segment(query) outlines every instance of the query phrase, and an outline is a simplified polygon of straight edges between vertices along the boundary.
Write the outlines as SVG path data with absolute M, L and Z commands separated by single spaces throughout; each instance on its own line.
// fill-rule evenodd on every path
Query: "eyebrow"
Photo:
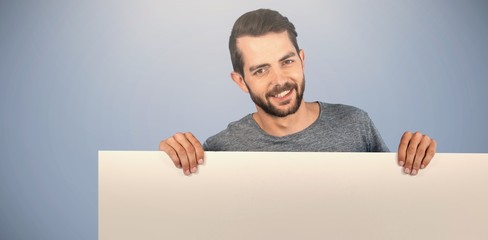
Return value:
M 291 57 L 294 57 L 296 54 L 293 52 L 292 52 L 288 53 L 288 54 L 284 56 L 279 60 L 280 62 L 285 60 Z
M 249 69 L 249 71 L 252 72 L 257 69 L 269 66 L 271 64 L 259 64 L 261 65 L 251 66 Z
M 255 70 L 260 68 L 269 66 L 271 64 L 262 64 L 258 65 L 249 67 L 249 71 L 252 72 Z M 292 52 L 290 52 L 284 56 L 281 58 L 280 58 L 279 62 L 283 61 L 291 57 L 297 56 L 296 55 L 296 53 Z

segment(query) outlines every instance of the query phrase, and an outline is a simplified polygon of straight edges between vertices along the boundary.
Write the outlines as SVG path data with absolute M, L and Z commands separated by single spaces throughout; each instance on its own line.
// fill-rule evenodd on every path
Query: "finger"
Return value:
M 192 133 L 188 132 L 186 133 L 185 134 L 186 138 L 188 139 L 193 146 L 195 150 L 195 153 L 198 165 L 199 164 L 203 164 L 204 160 L 204 150 L 200 142 Z
M 182 170 L 185 175 L 190 175 L 190 166 L 186 150 L 183 146 L 177 139 L 176 136 L 179 134 L 175 134 L 166 141 L 175 151 L 177 155 L 181 165 Z
M 431 143 L 428 147 L 424 158 L 421 165 L 421 169 L 427 167 L 433 158 L 436 152 L 436 149 L 437 143 L 433 138 L 431 142 Z
M 177 154 L 176 150 L 167 143 L 168 140 L 166 140 L 160 142 L 159 149 L 160 151 L 164 151 L 170 158 L 174 164 L 177 168 L 181 168 L 181 165 L 180 160 Z
M 421 133 L 417 132 L 415 133 L 414 133 L 407 147 L 406 154 L 406 158 L 404 166 L 404 171 L 406 174 L 410 174 L 412 170 L 412 167 L 415 156 L 417 152 L 417 148 L 423 136 Z
M 411 175 L 416 175 L 418 172 L 420 168 L 426 154 L 426 152 L 428 148 L 431 143 L 431 140 L 429 136 L 425 135 L 421 138 L 421 140 L 417 148 L 416 154 L 414 160 L 412 167 Z
M 398 163 L 400 166 L 404 166 L 406 159 L 407 151 L 407 147 L 413 135 L 410 131 L 406 131 L 402 136 L 398 149 Z
M 178 133 L 173 136 L 184 149 L 185 158 L 186 158 L 189 164 L 189 169 L 191 173 L 196 173 L 197 169 L 197 164 L 196 153 L 195 149 L 193 145 L 186 136 L 186 135 L 182 133 Z

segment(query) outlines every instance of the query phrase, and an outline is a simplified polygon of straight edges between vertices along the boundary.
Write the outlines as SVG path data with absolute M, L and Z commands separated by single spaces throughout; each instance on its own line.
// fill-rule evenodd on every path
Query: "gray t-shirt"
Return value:
M 320 113 L 318 119 L 308 127 L 299 132 L 281 137 L 271 136 L 261 129 L 250 114 L 235 122 L 230 123 L 226 129 L 215 135 L 207 139 L 203 146 L 206 151 L 277 151 L 300 152 L 388 152 L 389 150 L 366 112 L 355 107 L 339 104 L 332 104 L 320 102 Z

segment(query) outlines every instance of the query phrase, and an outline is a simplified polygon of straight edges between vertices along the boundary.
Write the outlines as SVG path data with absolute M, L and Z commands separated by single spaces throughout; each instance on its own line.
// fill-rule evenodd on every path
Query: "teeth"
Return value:
M 285 91 L 284 91 L 274 96 L 274 97 L 279 98 L 283 97 L 291 91 L 289 90 Z

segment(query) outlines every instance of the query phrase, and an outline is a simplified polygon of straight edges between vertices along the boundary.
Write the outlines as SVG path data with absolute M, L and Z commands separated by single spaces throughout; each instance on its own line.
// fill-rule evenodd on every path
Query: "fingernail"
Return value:
M 193 167 L 191 170 L 192 173 L 196 173 L 197 169 L 196 167 Z
M 405 168 L 404 171 L 406 174 L 410 174 L 410 169 L 409 168 Z
M 411 175 L 416 175 L 417 174 L 417 170 L 413 169 L 415 170 L 412 170 Z
M 198 162 L 198 164 L 203 164 L 204 160 L 203 159 L 199 159 Z
M 403 160 L 402 162 L 401 160 L 399 163 L 400 166 L 403 166 L 404 164 Z
M 425 165 L 421 165 L 421 169 L 424 169 L 425 167 Z
M 183 167 L 180 165 L 175 166 L 180 169 Z
M 187 170 L 183 173 L 187 176 L 191 175 L 190 174 L 190 171 L 188 170 Z

